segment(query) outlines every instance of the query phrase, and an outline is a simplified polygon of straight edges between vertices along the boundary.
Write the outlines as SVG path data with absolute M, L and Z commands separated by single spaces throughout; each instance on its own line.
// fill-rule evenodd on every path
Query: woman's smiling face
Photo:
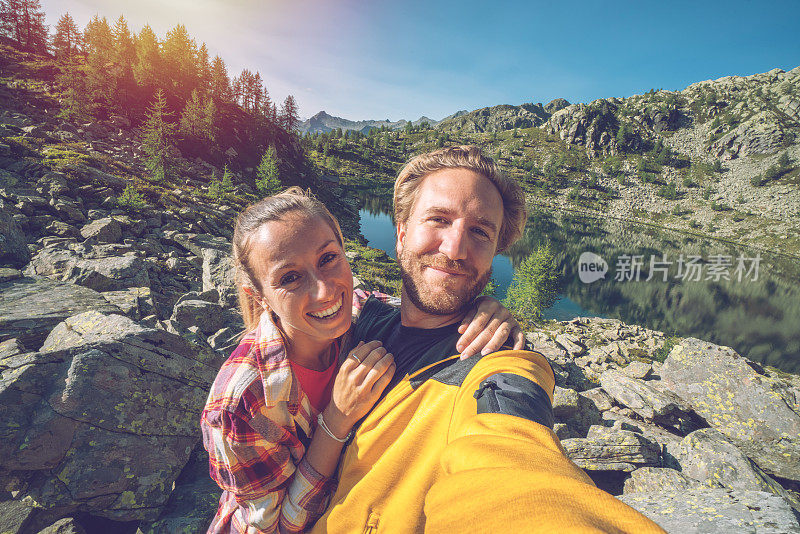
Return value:
M 279 326 L 291 341 L 330 341 L 344 334 L 350 326 L 352 318 L 352 298 L 353 284 L 352 273 L 342 247 L 333 229 L 319 216 L 310 216 L 302 212 L 288 213 L 281 221 L 271 221 L 264 224 L 253 235 L 250 262 L 261 291 L 261 302 L 276 314 L 279 319 Z

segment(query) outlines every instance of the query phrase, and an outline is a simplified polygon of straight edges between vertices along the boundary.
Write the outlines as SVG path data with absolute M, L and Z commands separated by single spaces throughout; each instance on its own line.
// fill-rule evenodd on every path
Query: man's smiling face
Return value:
M 490 278 L 492 261 L 497 249 L 498 237 L 503 218 L 503 204 L 499 192 L 487 178 L 473 171 L 460 168 L 445 168 L 424 177 L 416 192 L 417 196 L 407 220 L 399 224 L 396 248 L 403 280 L 404 292 L 414 306 L 424 313 L 432 315 L 450 315 L 462 312 L 481 291 Z

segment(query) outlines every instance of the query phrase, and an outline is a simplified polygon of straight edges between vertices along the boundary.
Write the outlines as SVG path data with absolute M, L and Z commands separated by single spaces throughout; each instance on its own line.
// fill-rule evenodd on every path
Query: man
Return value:
M 493 257 L 520 238 L 526 219 L 523 194 L 516 182 L 501 175 L 493 161 L 481 155 L 477 147 L 451 147 L 416 157 L 401 171 L 395 185 L 394 200 L 397 235 L 396 250 L 402 273 L 402 303 L 399 311 L 371 297 L 363 306 L 354 332 L 355 341 L 379 339 L 394 357 L 397 370 L 383 397 L 361 423 L 342 458 L 338 488 L 327 512 L 317 523 L 313 532 L 549 532 L 572 531 L 664 532 L 659 527 L 634 510 L 595 487 L 591 480 L 566 457 L 552 429 L 553 371 L 543 356 L 532 351 L 504 350 L 488 355 L 459 359 L 458 325 L 466 310 L 488 281 Z

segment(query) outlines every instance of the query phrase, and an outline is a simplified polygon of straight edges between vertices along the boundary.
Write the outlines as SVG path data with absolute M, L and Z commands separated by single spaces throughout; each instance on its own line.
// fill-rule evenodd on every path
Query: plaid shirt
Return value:
M 316 424 L 316 412 L 291 371 L 281 334 L 265 312 L 257 329 L 243 338 L 239 345 L 221 368 L 211 389 L 201 420 L 204 447 L 209 452 L 210 474 L 223 491 L 217 512 L 207 533 L 226 533 L 247 534 L 304 532 L 324 513 L 335 486 L 335 481 L 318 473 L 304 457 Z M 377 292 L 369 293 L 355 289 L 353 297 L 353 317 L 357 317 L 368 297 L 372 294 L 383 301 L 398 305 L 398 300 Z M 336 354 L 341 349 L 337 339 Z

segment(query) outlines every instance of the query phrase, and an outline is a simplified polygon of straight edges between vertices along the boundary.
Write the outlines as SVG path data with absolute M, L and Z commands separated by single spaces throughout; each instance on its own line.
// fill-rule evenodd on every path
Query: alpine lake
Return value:
M 734 348 L 740 354 L 756 362 L 794 373 L 800 373 L 800 258 L 771 251 L 757 250 L 744 245 L 627 221 L 595 218 L 572 212 L 547 209 L 532 209 L 522 238 L 505 253 L 496 257 L 493 263 L 492 278 L 497 288 L 495 296 L 502 300 L 514 275 L 514 269 L 529 254 L 543 244 L 549 244 L 560 276 L 559 295 L 554 305 L 543 312 L 544 319 L 564 321 L 579 317 L 597 317 L 612 318 L 680 337 L 694 337 Z M 395 230 L 391 215 L 391 199 L 361 193 L 359 214 L 362 234 L 371 246 L 385 251 L 395 259 Z

